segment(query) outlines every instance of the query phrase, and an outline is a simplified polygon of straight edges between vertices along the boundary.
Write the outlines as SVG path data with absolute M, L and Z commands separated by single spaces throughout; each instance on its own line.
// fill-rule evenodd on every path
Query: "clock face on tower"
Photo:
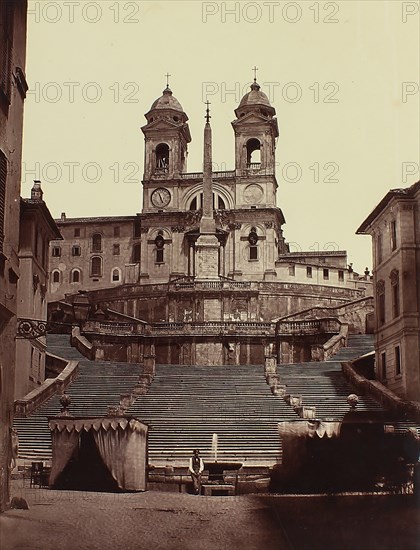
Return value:
M 151 201 L 153 205 L 154 206 L 158 208 L 167 206 L 170 203 L 171 199 L 171 195 L 168 189 L 162 187 L 155 190 L 153 192 L 151 196 Z

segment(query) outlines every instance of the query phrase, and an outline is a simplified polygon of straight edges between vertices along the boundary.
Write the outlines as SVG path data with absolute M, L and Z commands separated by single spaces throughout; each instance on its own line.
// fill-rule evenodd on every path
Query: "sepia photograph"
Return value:
M 420 0 L 205 1 L 197 0 L 0 0 L 0 547 L 10 550 L 420 550 Z

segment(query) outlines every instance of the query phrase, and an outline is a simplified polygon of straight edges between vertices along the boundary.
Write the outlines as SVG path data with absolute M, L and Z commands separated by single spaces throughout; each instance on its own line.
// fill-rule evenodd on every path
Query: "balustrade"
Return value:
M 201 179 L 203 178 L 203 174 L 202 172 L 198 172 L 196 173 L 180 173 L 181 179 Z
M 83 332 L 89 332 L 101 334 L 127 335 L 136 334 L 144 334 L 144 324 L 138 323 L 107 322 L 105 321 L 89 321 L 84 324 L 83 328 Z
M 213 281 L 187 281 L 175 282 L 171 284 L 175 290 L 192 290 L 196 291 L 205 290 L 216 290 L 218 291 L 225 290 L 240 289 L 238 290 L 250 289 L 252 288 L 252 283 L 248 281 L 222 281 L 217 280 Z
M 222 179 L 231 178 L 235 176 L 235 171 L 214 171 L 211 176 L 215 179 Z M 181 179 L 203 179 L 203 173 L 201 172 L 195 172 L 191 173 L 181 173 Z
M 274 336 L 276 332 L 276 324 L 269 322 L 245 321 L 208 321 L 204 322 L 170 322 L 153 324 L 149 325 L 149 334 L 157 336 L 176 334 L 177 335 L 188 334 L 207 335 L 249 335 Z M 292 334 L 301 335 L 324 333 L 334 334 L 340 331 L 340 322 L 336 319 L 327 318 L 327 319 L 284 321 L 278 323 L 277 333 L 288 335 Z M 145 334 L 147 325 L 139 323 L 111 322 L 101 321 L 89 321 L 83 326 L 83 331 L 103 334 L 126 335 Z
M 336 318 L 326 318 L 324 319 L 301 320 L 291 321 L 281 321 L 278 325 L 278 334 L 305 334 L 328 333 L 339 333 L 341 324 Z

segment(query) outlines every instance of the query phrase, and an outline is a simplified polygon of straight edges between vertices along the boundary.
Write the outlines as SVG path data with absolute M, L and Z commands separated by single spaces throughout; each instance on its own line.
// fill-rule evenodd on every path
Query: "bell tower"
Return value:
M 177 208 L 177 200 L 174 193 L 175 181 L 180 179 L 180 174 L 186 171 L 187 159 L 187 145 L 192 140 L 187 122 L 188 117 L 178 100 L 174 97 L 168 83 L 162 94 L 152 105 L 148 113 L 146 113 L 147 124 L 141 128 L 145 138 L 145 148 L 143 186 L 143 211 L 153 211 Z
M 256 80 L 256 75 L 250 87 L 252 89 L 242 99 L 235 112 L 236 118 L 232 123 L 235 135 L 235 170 L 238 181 L 243 183 L 244 189 L 237 188 L 239 203 L 257 206 L 275 206 L 277 184 L 275 174 L 275 155 L 276 139 L 280 136 L 276 116 L 276 111 Z

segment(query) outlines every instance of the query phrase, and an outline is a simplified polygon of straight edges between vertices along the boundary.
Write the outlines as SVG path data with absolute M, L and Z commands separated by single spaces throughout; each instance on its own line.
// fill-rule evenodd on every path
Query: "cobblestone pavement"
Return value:
M 150 491 L 142 493 L 120 494 L 61 491 L 22 487 L 22 480 L 15 480 L 12 487 L 12 495 L 26 498 L 30 510 L 10 510 L 0 516 L 0 550 L 237 550 L 420 550 L 420 507 L 411 496 L 286 497 L 278 495 L 243 495 L 235 497 L 208 497 L 168 492 Z
M 142 493 L 120 494 L 57 491 L 45 489 L 26 489 L 14 481 L 12 495 L 26 497 L 30 510 L 10 510 L 0 516 L 1 550 L 162 550 L 233 550 L 237 548 L 247 550 L 280 550 L 289 548 L 279 527 L 273 522 L 270 508 L 251 495 L 234 497 L 209 497 L 153 491 Z

